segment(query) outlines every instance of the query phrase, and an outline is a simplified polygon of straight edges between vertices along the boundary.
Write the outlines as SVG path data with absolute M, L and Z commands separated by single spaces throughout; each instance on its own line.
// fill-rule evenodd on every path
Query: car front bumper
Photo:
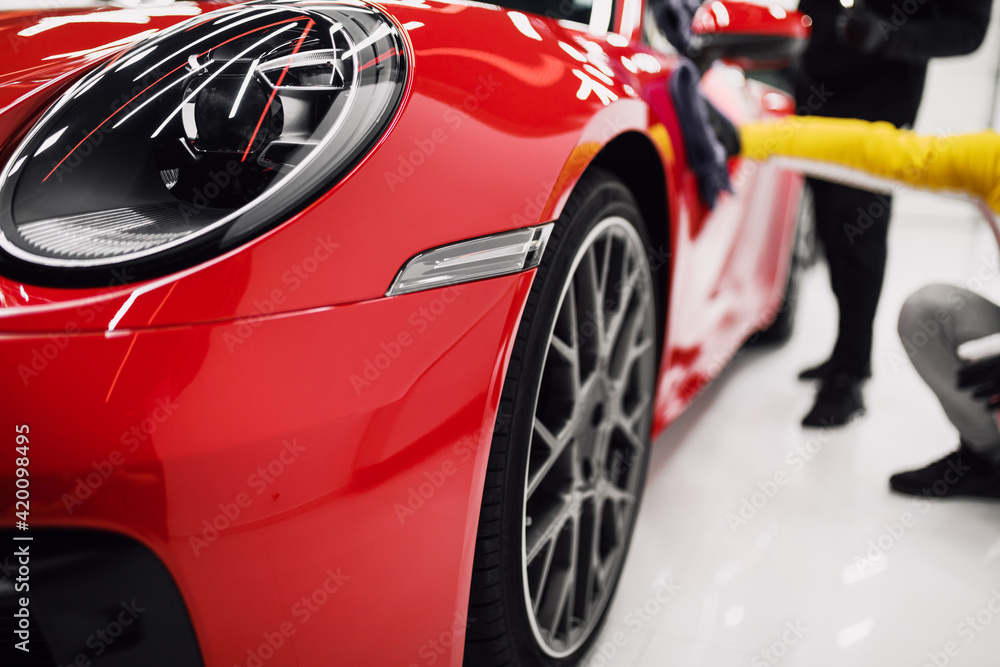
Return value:
M 30 427 L 30 513 L 28 535 L 42 552 L 50 529 L 82 529 L 115 533 L 140 542 L 164 564 L 183 598 L 206 665 L 460 665 L 468 602 L 468 589 L 489 444 L 509 354 L 534 272 L 390 298 L 269 316 L 124 331 L 88 331 L 72 326 L 79 311 L 66 310 L 66 326 L 47 332 L 0 334 L 0 437 L 6 441 L 0 461 L 0 528 L 15 527 L 15 426 Z M 70 664 L 81 652 L 100 665 L 89 647 L 55 657 L 60 664 Z

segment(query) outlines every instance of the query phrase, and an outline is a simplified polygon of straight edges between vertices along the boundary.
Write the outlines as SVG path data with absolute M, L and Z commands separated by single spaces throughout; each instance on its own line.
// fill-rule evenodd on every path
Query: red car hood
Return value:
M 427 0 L 419 5 L 388 0 L 378 5 L 404 28 L 414 53 L 411 88 L 396 125 L 349 176 L 300 215 L 231 253 L 145 288 L 135 283 L 106 288 L 48 288 L 0 277 L 0 331 L 64 330 L 62 310 L 99 302 L 103 318 L 90 325 L 102 330 L 113 313 L 129 311 L 118 327 L 173 325 L 254 315 L 292 259 L 335 231 L 339 261 L 323 266 L 324 276 L 289 294 L 282 313 L 380 298 L 405 260 L 431 247 L 556 219 L 576 179 L 603 144 L 619 133 L 647 130 L 650 109 L 625 82 L 636 80 L 618 61 L 630 53 L 627 46 L 604 45 L 606 62 L 616 70 L 612 103 L 582 86 L 581 53 L 598 45 L 552 21 L 535 16 L 530 19 L 545 38 L 523 34 L 500 8 L 478 3 L 452 3 Z M 179 2 L 159 7 L 129 9 L 101 8 L 9 13 L 0 18 L 0 42 L 13 45 L 13 54 L 0 70 L 0 165 L 6 161 L 34 120 L 59 94 L 86 72 L 154 32 L 229 4 Z M 415 169 L 407 159 L 431 139 L 435 169 Z M 228 291 L 236 284 L 244 285 L 235 301 L 221 309 L 206 302 L 205 295 Z M 672 142 L 664 132 L 659 141 L 664 160 L 673 161 Z M 169 291 L 176 306 L 160 308 Z M 669 70 L 671 60 L 664 58 L 657 66 Z M 344 220 L 334 227 L 327 220 Z
M 236 3 L 216 2 L 175 2 L 152 7 L 120 8 L 103 6 L 42 10 L 11 11 L 0 14 L 0 43 L 11 45 L 12 56 L 0 66 L 0 158 L 5 159 L 30 120 L 44 110 L 58 94 L 99 62 L 114 57 L 136 42 L 177 23 Z M 543 60 L 538 66 L 529 67 L 513 62 L 509 63 L 516 78 L 538 85 L 546 85 L 564 73 L 560 63 Z M 446 35 L 434 34 L 440 56 L 468 56 L 481 42 L 477 35 Z M 468 9 L 466 5 L 432 2 L 421 7 L 385 5 L 380 8 L 404 23 L 411 16 L 439 12 L 448 14 Z

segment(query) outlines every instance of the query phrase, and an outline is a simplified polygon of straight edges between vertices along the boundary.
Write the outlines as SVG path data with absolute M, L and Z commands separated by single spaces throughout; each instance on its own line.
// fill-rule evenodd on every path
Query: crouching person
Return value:
M 891 489 L 904 494 L 931 496 L 970 496 L 1000 498 L 1000 431 L 996 416 L 1000 367 L 1000 357 L 990 356 L 971 364 L 961 358 L 958 348 L 964 344 L 1000 333 L 1000 306 L 973 292 L 954 286 L 937 284 L 924 287 L 909 297 L 901 310 L 898 325 L 899 335 L 917 372 L 935 394 L 948 418 L 959 433 L 959 447 L 941 459 L 922 468 L 893 475 L 890 479 Z

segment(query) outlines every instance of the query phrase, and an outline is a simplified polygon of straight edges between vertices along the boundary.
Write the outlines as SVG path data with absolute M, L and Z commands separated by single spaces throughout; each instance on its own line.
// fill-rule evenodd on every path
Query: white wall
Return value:
M 933 60 L 929 68 L 927 83 L 915 129 L 924 133 L 965 133 L 990 128 L 1000 128 L 1000 105 L 996 105 L 997 95 L 997 69 L 1000 64 L 1000 3 L 995 3 L 986 39 L 978 51 L 969 56 Z M 942 219 L 978 221 L 982 218 L 971 204 L 923 193 L 913 192 L 900 194 L 893 221 L 905 223 L 926 221 L 931 224 Z

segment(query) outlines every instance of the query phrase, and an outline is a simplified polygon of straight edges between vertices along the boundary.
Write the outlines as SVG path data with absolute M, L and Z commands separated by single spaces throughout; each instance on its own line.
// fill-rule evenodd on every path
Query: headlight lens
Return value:
M 235 246 L 281 221 L 349 170 L 385 131 L 402 98 L 406 70 L 402 39 L 390 20 L 365 5 L 293 2 L 249 4 L 214 12 L 176 26 L 136 46 L 79 81 L 46 112 L 15 153 L 0 177 L 0 246 L 7 256 L 3 264 L 45 276 L 72 274 L 73 285 L 95 282 L 111 268 L 128 265 L 137 279 L 165 273 Z

